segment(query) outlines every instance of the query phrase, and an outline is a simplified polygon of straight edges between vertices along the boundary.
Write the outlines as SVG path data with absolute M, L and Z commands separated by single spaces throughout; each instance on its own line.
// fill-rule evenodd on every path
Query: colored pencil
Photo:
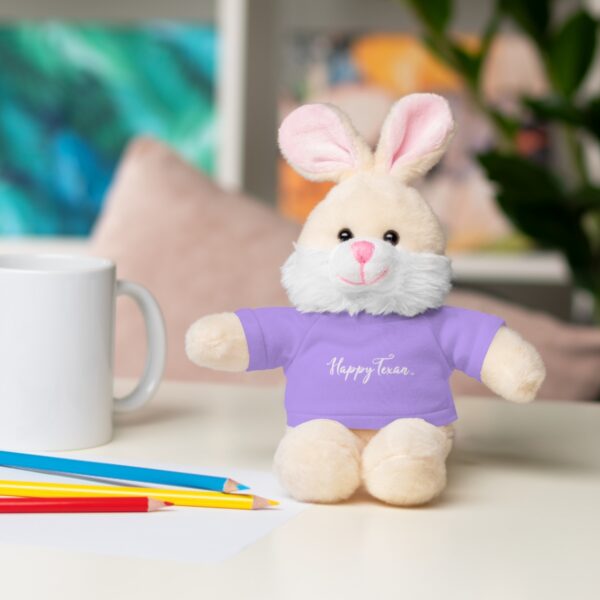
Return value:
M 97 513 L 120 512 L 152 512 L 173 504 L 146 497 L 113 497 L 93 498 L 71 497 L 50 498 L 28 497 L 20 497 L 18 498 L 0 498 L 0 513 Z
M 0 465 L 7 467 L 22 468 L 42 471 L 138 482 L 202 489 L 229 493 L 248 489 L 248 487 L 228 478 L 173 471 L 100 462 L 95 462 L 6 451 L 0 451 Z
M 162 488 L 148 488 L 55 483 L 0 480 L 0 496 L 29 496 L 50 498 L 55 497 L 103 497 L 110 496 L 117 497 L 140 496 L 147 496 L 179 506 L 243 509 L 251 510 L 265 508 L 277 505 L 277 502 L 256 496 L 240 494 L 230 494 L 200 490 L 181 490 Z

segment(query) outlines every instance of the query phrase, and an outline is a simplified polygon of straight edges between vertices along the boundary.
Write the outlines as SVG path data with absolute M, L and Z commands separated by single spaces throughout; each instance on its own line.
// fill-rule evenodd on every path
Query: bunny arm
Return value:
M 503 325 L 497 332 L 486 354 L 481 371 L 481 381 L 492 391 L 507 400 L 519 403 L 523 403 L 532 401 L 544 380 L 546 373 L 544 364 L 537 350 L 514 331 Z
M 249 365 L 249 350 L 242 324 L 235 313 L 219 313 L 203 317 L 190 326 L 186 335 L 186 353 L 190 360 L 199 366 L 225 371 L 236 372 L 245 371 Z

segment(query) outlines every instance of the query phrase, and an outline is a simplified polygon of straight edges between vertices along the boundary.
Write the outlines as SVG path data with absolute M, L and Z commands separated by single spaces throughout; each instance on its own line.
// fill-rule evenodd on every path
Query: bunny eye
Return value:
M 398 245 L 399 239 L 399 234 L 394 230 L 389 230 L 385 232 L 383 236 L 383 240 L 390 243 L 394 246 Z
M 352 238 L 354 237 L 354 236 L 351 230 L 347 228 L 344 228 L 339 231 L 337 236 L 340 241 L 343 242 L 347 241 Z

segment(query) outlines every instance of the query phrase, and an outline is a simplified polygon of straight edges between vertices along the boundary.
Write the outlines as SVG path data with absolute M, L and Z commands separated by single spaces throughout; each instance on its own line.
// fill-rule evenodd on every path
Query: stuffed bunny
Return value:
M 397 506 L 422 505 L 440 494 L 446 484 L 446 459 L 452 444 L 452 423 L 457 417 L 448 381 L 454 368 L 480 380 L 496 393 L 512 402 L 532 401 L 546 374 L 538 352 L 497 317 L 443 304 L 451 285 L 451 261 L 444 255 L 445 241 L 441 225 L 426 202 L 410 184 L 438 163 L 453 136 L 454 122 L 446 100 L 434 94 L 412 94 L 396 102 L 385 122 L 374 154 L 341 111 L 331 105 L 311 104 L 299 107 L 285 119 L 279 131 L 280 149 L 291 166 L 308 179 L 338 183 L 309 215 L 294 250 L 282 269 L 282 282 L 294 307 L 248 309 L 203 317 L 190 327 L 186 340 L 187 356 L 199 366 L 230 371 L 284 368 L 287 378 L 285 402 L 289 427 L 275 454 L 275 470 L 286 491 L 297 500 L 333 503 L 349 498 L 362 483 L 373 497 Z

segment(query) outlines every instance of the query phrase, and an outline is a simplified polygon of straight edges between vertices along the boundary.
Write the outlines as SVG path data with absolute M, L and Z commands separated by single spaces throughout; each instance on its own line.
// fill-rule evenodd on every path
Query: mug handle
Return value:
M 125 280 L 118 280 L 116 284 L 116 295 L 128 295 L 136 302 L 142 313 L 146 327 L 148 348 L 146 361 L 143 373 L 139 382 L 133 391 L 124 397 L 114 399 L 115 412 L 130 412 L 144 405 L 155 393 L 161 380 L 164 371 L 166 359 L 166 333 L 164 321 L 160 308 L 156 300 L 148 290 L 139 284 Z

